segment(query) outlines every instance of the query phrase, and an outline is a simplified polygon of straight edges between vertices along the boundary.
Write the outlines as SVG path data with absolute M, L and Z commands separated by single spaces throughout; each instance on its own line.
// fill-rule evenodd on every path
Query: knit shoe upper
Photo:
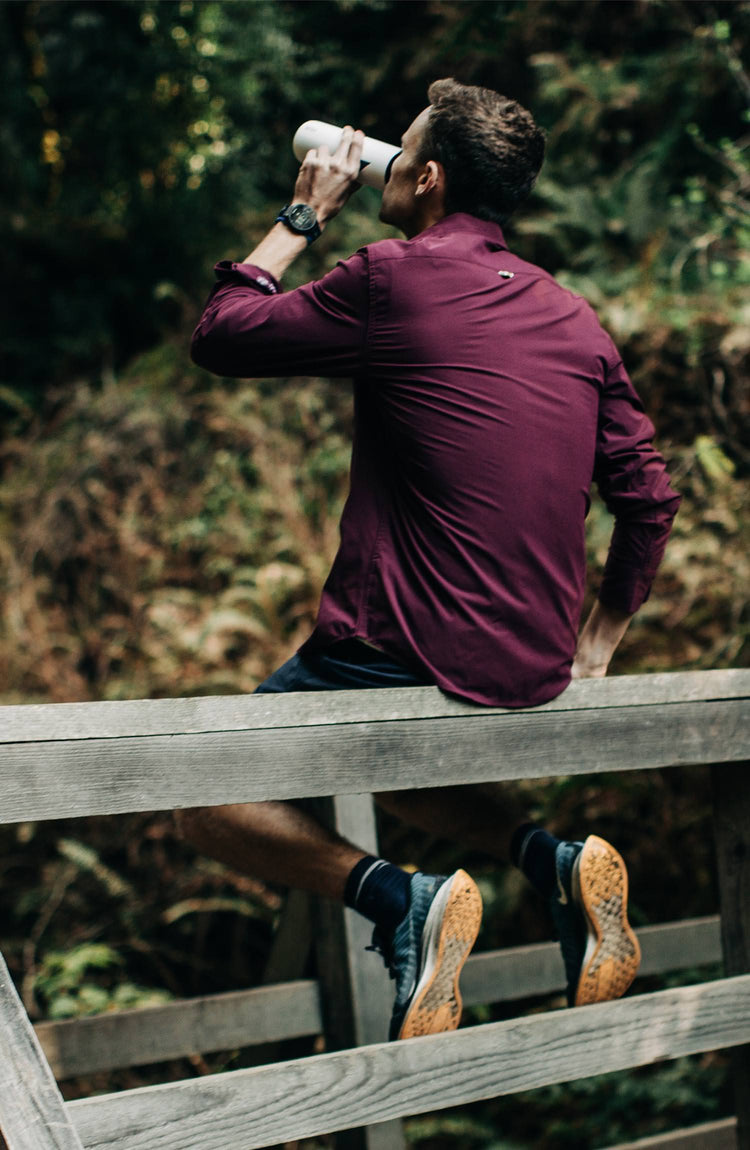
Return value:
M 567 979 L 568 1005 L 583 1005 L 617 998 L 624 994 L 634 979 L 640 962 L 640 946 L 627 918 L 628 879 L 625 864 L 618 852 L 605 840 L 592 835 L 583 842 L 561 842 L 556 851 L 556 889 L 550 897 L 550 908 L 558 933 Z
M 442 1032 L 458 1028 L 461 1014 L 461 998 L 458 985 L 460 972 L 477 936 L 482 915 L 481 898 L 474 881 L 461 869 L 450 877 L 425 875 L 417 871 L 411 878 L 411 900 L 409 910 L 397 928 L 390 944 L 385 945 L 378 931 L 373 936 L 374 948 L 382 952 L 396 983 L 396 994 L 389 1032 L 390 1040 Z

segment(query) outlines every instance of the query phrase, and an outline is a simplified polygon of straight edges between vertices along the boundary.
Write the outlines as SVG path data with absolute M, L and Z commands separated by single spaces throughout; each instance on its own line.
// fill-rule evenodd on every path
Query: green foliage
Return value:
M 182 315 L 188 295 L 200 290 L 207 252 L 223 242 L 229 216 L 256 206 L 266 170 L 279 145 L 268 125 L 283 79 L 295 72 L 295 48 L 270 0 L 238 5 L 140 0 L 42 0 L 0 7 L 0 42 L 10 66 L 3 89 L 5 196 L 2 229 L 3 248 L 11 266 L 24 268 L 3 333 L 3 378 L 14 387 L 47 386 L 82 368 L 109 368 L 156 340 L 161 330 Z
M 33 991 L 46 1005 L 46 1014 L 51 1019 L 63 1019 L 101 1013 L 107 1011 L 153 1006 L 169 1001 L 171 997 L 167 992 L 138 986 L 129 982 L 121 982 L 113 986 L 106 986 L 102 977 L 110 973 L 113 967 L 123 966 L 122 956 L 105 944 L 85 943 L 64 951 L 47 951 L 33 982 Z
M 248 691 L 269 672 L 283 651 L 291 651 L 309 629 L 322 582 L 336 547 L 338 511 L 345 492 L 348 451 L 349 398 L 343 390 L 327 395 L 322 383 L 294 381 L 261 388 L 211 383 L 204 374 L 185 370 L 182 349 L 165 347 L 133 365 L 122 383 L 77 386 L 60 412 L 51 435 L 7 443 L 8 478 L 0 499 L 3 611 L 0 621 L 0 649 L 7 652 L 0 678 L 5 696 L 89 697 L 102 693 L 107 697 Z
M 34 990 L 46 997 L 50 1018 L 62 1018 L 98 1012 L 105 1010 L 109 999 L 106 990 L 86 978 L 93 972 L 103 971 L 122 962 L 116 952 L 105 944 L 84 944 L 64 952 L 51 951 L 47 953 L 37 973 Z
M 35 0 L 0 8 L 0 36 L 8 69 L 2 94 L 4 183 L 3 248 L 10 267 L 24 267 L 4 320 L 2 381 L 25 398 L 80 369 L 115 367 L 182 319 L 200 295 L 211 260 L 249 239 L 288 192 L 295 168 L 288 142 L 298 122 L 309 115 L 355 120 L 374 134 L 397 135 L 423 103 L 427 82 L 441 72 L 498 87 L 531 103 L 549 132 L 549 156 L 535 211 L 519 229 L 524 246 L 545 265 L 595 283 L 606 297 L 648 280 L 674 288 L 730 290 L 732 280 L 748 274 L 740 252 L 747 249 L 747 166 L 743 144 L 748 80 L 740 62 L 748 24 L 748 6 L 652 0 L 649 4 L 516 3 L 504 0 L 429 5 L 400 0 L 306 4 L 252 0 L 228 4 L 209 0 Z
M 382 138 L 395 138 L 424 103 L 427 83 L 441 74 L 496 87 L 532 106 L 548 133 L 548 157 L 535 197 L 509 231 L 511 246 L 590 298 L 613 333 L 653 420 L 684 502 L 657 583 L 616 656 L 615 672 L 746 665 L 748 636 L 747 385 L 749 371 L 747 101 L 750 83 L 744 67 L 750 4 L 695 0 L 534 0 L 333 0 L 304 4 L 291 0 L 27 0 L 0 6 L 5 83 L 0 91 L 1 236 L 9 291 L 1 319 L 0 409 L 7 428 L 0 446 L 0 693 L 5 703 L 248 692 L 307 635 L 337 539 L 337 516 L 346 492 L 351 414 L 347 387 L 319 380 L 219 381 L 188 366 L 186 345 L 217 258 L 245 256 L 289 194 L 296 167 L 289 144 L 296 125 L 308 117 L 354 122 Z M 0 828 L 0 941 L 32 1015 L 64 1017 L 248 985 L 260 979 L 280 902 L 277 891 L 193 856 L 176 838 L 169 817 L 158 815 Z M 420 1150 L 594 1147 L 726 1113 L 724 1060 L 706 1057 L 411 1120 L 409 1138 Z M 707 780 L 700 771 L 676 774 L 563 779 L 523 785 L 536 815 L 563 834 L 592 823 L 618 841 L 630 861 L 633 918 L 639 924 L 675 916 L 674 890 L 686 916 L 715 910 Z M 384 821 L 383 849 L 397 861 L 441 869 L 470 864 L 485 893 L 484 947 L 548 938 L 550 925 L 517 876 Z M 286 277 L 291 287 L 386 233 L 377 222 L 377 194 L 365 188 Z M 587 524 L 593 595 L 606 554 L 612 520 L 596 501 Z M 136 1071 L 95 1084 L 98 1090 L 150 1081 L 149 1073 Z M 199 1072 L 235 1064 L 223 1054 L 199 1065 Z M 158 1071 L 157 1079 L 195 1072 L 181 1064 Z M 689 890 L 680 866 L 686 854 L 692 860 Z M 69 1097 L 91 1086 L 67 1085 Z

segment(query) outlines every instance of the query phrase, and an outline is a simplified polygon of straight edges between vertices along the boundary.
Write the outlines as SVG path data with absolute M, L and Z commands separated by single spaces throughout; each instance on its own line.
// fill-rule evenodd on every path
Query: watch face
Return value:
M 297 204 L 291 206 L 288 211 L 288 217 L 291 224 L 296 228 L 303 230 L 309 230 L 316 224 L 317 220 L 316 214 L 313 208 L 305 204 Z

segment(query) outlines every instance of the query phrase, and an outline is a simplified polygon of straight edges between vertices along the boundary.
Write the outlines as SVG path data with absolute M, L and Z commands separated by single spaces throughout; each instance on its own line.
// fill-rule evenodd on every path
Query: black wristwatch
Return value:
M 282 222 L 293 232 L 306 237 L 308 245 L 320 236 L 321 232 L 314 209 L 308 205 L 303 203 L 287 204 L 276 218 L 276 222 Z

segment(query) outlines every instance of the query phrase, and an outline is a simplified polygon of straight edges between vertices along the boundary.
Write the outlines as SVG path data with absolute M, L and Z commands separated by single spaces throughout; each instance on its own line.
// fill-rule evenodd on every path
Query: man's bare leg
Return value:
M 366 853 L 325 827 L 304 811 L 286 802 L 260 802 L 203 808 L 193 808 L 175 813 L 178 830 L 196 849 L 234 869 L 260 879 L 307 891 L 325 897 L 342 900 L 348 875 Z
M 521 795 L 513 788 L 498 784 L 482 784 L 383 792 L 373 795 L 374 799 L 382 808 L 410 825 L 458 843 L 468 849 L 479 851 L 494 859 L 509 861 L 511 836 L 519 826 L 530 821 Z
M 179 832 L 202 853 L 253 877 L 336 899 L 342 900 L 348 874 L 367 853 L 321 824 L 312 815 L 286 802 L 264 802 L 196 808 L 175 813 Z M 521 802 L 512 789 L 489 784 L 384 792 L 374 796 L 379 805 L 408 824 L 507 862 L 510 838 L 517 826 L 527 819 Z
M 253 877 L 308 891 L 326 897 L 342 899 L 348 873 L 367 853 L 321 824 L 312 815 L 286 802 L 263 802 L 188 809 L 175 813 L 179 832 L 201 852 Z M 513 789 L 493 784 L 484 784 L 385 792 L 373 796 L 379 805 L 406 823 L 502 861 L 508 861 L 510 838 L 518 825 L 528 820 L 523 804 Z
M 419 909 L 419 931 L 426 930 L 432 906 L 439 907 L 437 944 L 421 948 L 421 953 L 458 956 L 448 971 L 443 960 L 423 970 L 415 990 L 410 958 L 401 971 L 408 995 L 397 978 L 397 993 L 391 1025 L 391 1037 L 408 1037 L 454 1027 L 460 1015 L 459 974 L 481 922 L 481 901 L 474 882 L 460 869 L 448 880 L 418 874 L 408 879 L 410 894 L 402 898 L 407 877 L 400 869 L 370 856 L 325 827 L 306 812 L 286 803 L 270 802 L 188 810 L 177 815 L 179 830 L 201 851 L 253 876 L 340 900 L 344 899 L 380 927 L 385 921 L 392 930 L 407 912 L 409 925 Z M 568 995 L 571 1006 L 604 1000 L 622 995 L 636 974 L 640 957 L 638 943 L 627 920 L 627 875 L 621 858 L 609 844 L 591 835 L 584 844 L 562 843 L 539 828 L 527 833 L 518 793 L 493 784 L 381 793 L 375 797 L 383 807 L 416 826 L 503 860 L 508 858 L 510 837 L 520 822 L 525 838 L 533 837 L 555 861 L 563 851 L 566 870 L 561 880 L 557 860 L 550 865 L 568 896 L 551 904 L 558 926 L 568 978 Z M 592 929 L 606 941 L 607 963 L 587 959 L 580 938 L 571 875 L 578 863 L 582 890 L 586 888 L 585 911 Z M 599 912 L 605 904 L 604 886 L 617 879 L 622 908 L 613 921 Z M 538 861 L 541 851 L 529 848 L 523 870 L 544 894 L 529 865 L 532 853 Z M 433 1010 L 433 986 L 450 988 Z M 575 931 L 571 933 L 570 915 L 576 918 Z M 544 883 L 551 882 L 545 863 Z

